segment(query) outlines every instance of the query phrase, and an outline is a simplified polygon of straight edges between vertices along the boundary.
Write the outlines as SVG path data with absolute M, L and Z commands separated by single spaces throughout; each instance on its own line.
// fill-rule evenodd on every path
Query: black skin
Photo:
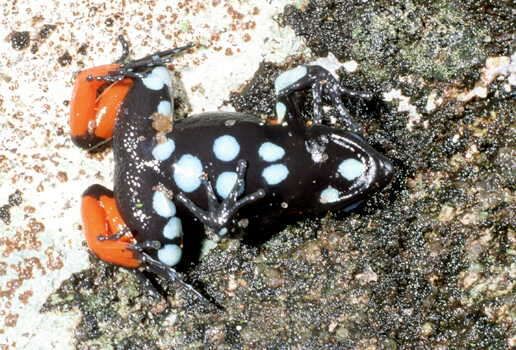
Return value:
M 239 113 L 208 113 L 176 122 L 173 131 L 165 135 L 175 141 L 175 150 L 169 158 L 160 162 L 158 170 L 152 167 L 154 160 L 151 151 L 156 145 L 156 131 L 152 125 L 152 116 L 160 102 L 171 100 L 167 85 L 157 92 L 146 88 L 141 79 L 147 76 L 154 67 L 170 62 L 171 56 L 192 47 L 188 45 L 180 48 L 164 51 L 122 65 L 120 69 L 104 77 L 91 78 L 113 82 L 129 77 L 134 78 L 134 84 L 120 107 L 113 138 L 113 148 L 116 165 L 114 195 L 122 217 L 139 242 L 132 247 L 149 270 L 171 280 L 179 280 L 176 270 L 160 262 L 154 252 L 167 243 L 182 245 L 182 237 L 167 241 L 161 233 L 168 220 L 152 211 L 152 192 L 161 186 L 171 193 L 186 234 L 197 229 L 200 221 L 210 239 L 217 239 L 233 227 L 238 219 L 245 218 L 254 225 L 280 217 L 303 214 L 319 214 L 335 208 L 344 208 L 366 199 L 369 194 L 386 186 L 392 177 L 392 164 L 355 134 L 360 129 L 353 121 L 339 98 L 344 94 L 366 98 L 371 95 L 342 88 L 329 72 L 318 66 L 306 66 L 307 74 L 278 93 L 278 101 L 287 106 L 283 125 L 266 124 L 255 116 Z M 185 193 L 172 181 L 173 165 L 185 154 L 193 154 L 202 161 L 204 173 L 200 187 L 190 193 Z M 370 177 L 370 182 L 357 189 L 353 182 L 338 178 L 335 170 L 342 159 L 359 157 L 361 159 L 369 159 L 375 170 Z M 212 151 L 213 140 L 220 135 L 234 135 L 240 146 L 240 152 L 236 158 L 228 162 L 217 160 Z M 295 92 L 311 88 L 314 96 L 314 125 L 308 128 L 300 117 Z M 225 199 L 219 200 L 213 189 L 214 179 L 224 170 L 238 173 L 237 183 Z M 268 185 L 260 173 L 265 166 L 281 162 L 289 169 L 289 176 L 278 185 Z M 267 140 L 285 149 L 285 156 L 276 162 L 270 163 L 258 157 L 258 147 Z M 330 100 L 348 131 L 323 125 L 323 97 Z M 319 203 L 320 192 L 331 184 L 350 197 L 335 203 Z M 314 162 L 312 154 L 306 151 L 308 144 L 322 144 L 327 157 L 323 163 Z M 339 142 L 327 141 L 333 137 L 349 142 L 344 149 Z M 114 234 L 110 239 L 120 238 L 120 234 Z M 184 286 L 193 290 L 187 283 L 179 282 Z M 104 191 L 95 187 L 95 192 Z

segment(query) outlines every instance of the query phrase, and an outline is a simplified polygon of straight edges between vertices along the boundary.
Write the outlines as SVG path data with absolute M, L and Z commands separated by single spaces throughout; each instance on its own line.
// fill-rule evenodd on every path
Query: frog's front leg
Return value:
M 337 111 L 338 116 L 348 129 L 352 131 L 359 131 L 360 127 L 354 122 L 349 112 L 345 107 L 340 96 L 345 95 L 358 97 L 366 99 L 371 99 L 372 95 L 368 93 L 353 91 L 342 87 L 330 72 L 320 66 L 314 65 L 302 65 L 283 73 L 275 80 L 275 89 L 277 96 L 276 112 L 278 123 L 285 119 L 297 118 L 300 114 L 297 111 L 297 104 L 294 98 L 294 93 L 302 90 L 311 89 L 313 96 L 313 117 L 315 123 L 321 123 L 324 117 L 323 104 L 323 98 L 328 97 Z
M 207 211 L 200 208 L 181 192 L 176 195 L 177 200 L 190 210 L 195 217 L 202 222 L 209 239 L 217 241 L 228 232 L 228 227 L 231 223 L 232 218 L 240 208 L 248 204 L 252 203 L 265 196 L 265 192 L 262 188 L 251 194 L 238 198 L 244 193 L 245 187 L 245 175 L 247 167 L 247 161 L 240 159 L 237 164 L 237 179 L 232 189 L 229 193 L 227 197 L 220 202 L 215 193 L 211 181 L 204 174 L 201 180 L 205 188 L 208 201 L 208 209 Z

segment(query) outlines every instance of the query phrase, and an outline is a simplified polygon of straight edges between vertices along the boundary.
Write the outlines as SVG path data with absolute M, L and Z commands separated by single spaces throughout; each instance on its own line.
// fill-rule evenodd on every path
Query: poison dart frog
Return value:
M 78 73 L 71 102 L 71 133 L 74 144 L 91 151 L 111 140 L 115 159 L 114 192 L 100 185 L 90 186 L 82 195 L 82 216 L 84 231 L 89 248 L 102 260 L 129 268 L 145 268 L 169 279 L 179 280 L 174 267 L 181 261 L 184 235 L 202 225 L 208 238 L 216 240 L 228 234 L 240 223 L 259 225 L 266 220 L 280 220 L 285 217 L 302 214 L 311 215 L 341 208 L 349 210 L 389 183 L 393 173 L 393 165 L 389 160 L 366 143 L 341 100 L 342 94 L 366 98 L 371 95 L 344 89 L 326 69 L 315 65 L 302 65 L 281 74 L 274 82 L 276 95 L 275 116 L 267 120 L 245 113 L 205 113 L 174 121 L 174 108 L 171 96 L 171 79 L 166 66 L 174 56 L 192 47 L 187 45 L 124 63 L 110 64 L 87 69 Z M 331 102 L 345 128 L 337 128 L 324 124 L 323 99 Z M 302 106 L 298 92 L 310 89 L 313 95 L 313 119 L 307 122 L 302 116 Z

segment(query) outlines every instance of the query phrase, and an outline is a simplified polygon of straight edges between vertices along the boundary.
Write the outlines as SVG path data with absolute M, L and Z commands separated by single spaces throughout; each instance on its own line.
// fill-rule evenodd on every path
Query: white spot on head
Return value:
M 153 148 L 152 153 L 153 157 L 157 160 L 162 161 L 168 159 L 175 149 L 175 144 L 174 140 L 166 138 L 168 139 L 164 143 L 159 143 Z
M 320 202 L 324 204 L 337 202 L 341 199 L 340 196 L 340 192 L 336 189 L 330 186 L 329 186 L 321 192 L 320 197 Z
M 172 114 L 172 106 L 170 102 L 168 101 L 161 101 L 158 105 L 157 109 L 157 113 L 164 115 L 171 116 Z
M 260 147 L 258 151 L 259 154 L 262 159 L 268 162 L 273 162 L 278 160 L 282 158 L 285 154 L 285 150 L 281 147 L 273 143 L 269 142 L 264 142 Z
M 236 172 L 223 172 L 217 178 L 215 187 L 216 191 L 222 199 L 223 198 L 226 199 L 233 188 L 236 183 L 237 179 L 238 176 Z
M 302 78 L 307 74 L 307 68 L 304 66 L 299 66 L 295 68 L 287 71 L 279 75 L 275 81 L 274 85 L 276 94 L 277 94 L 283 89 L 293 84 Z
M 280 123 L 282 122 L 285 116 L 286 112 L 286 108 L 285 104 L 281 102 L 277 102 L 275 107 L 276 113 L 277 118 Z
M 213 152 L 217 158 L 223 161 L 230 161 L 236 158 L 240 151 L 240 146 L 237 141 L 235 137 L 228 135 L 224 135 L 215 139 L 213 146 Z
M 181 259 L 182 254 L 182 250 L 178 245 L 172 244 L 167 244 L 157 251 L 157 253 L 158 259 L 163 263 L 169 266 L 173 266 L 178 264 Z
M 146 77 L 142 79 L 143 84 L 149 89 L 157 91 L 162 89 L 164 85 L 171 86 L 171 82 L 170 75 L 167 69 L 162 66 L 158 66 L 153 69 Z
M 266 182 L 270 185 L 274 185 L 278 184 L 284 180 L 285 180 L 289 173 L 288 169 L 285 165 L 281 164 L 274 164 L 267 167 L 263 170 L 262 175 Z
M 347 181 L 352 181 L 362 175 L 364 171 L 364 164 L 360 161 L 353 158 L 349 158 L 342 161 L 338 167 L 338 171 Z
M 176 217 L 172 217 L 167 223 L 164 227 L 163 232 L 163 236 L 168 239 L 173 240 L 173 239 L 181 237 L 183 233 L 182 228 L 182 223 L 180 219 Z
M 192 192 L 200 186 L 201 182 L 200 178 L 203 173 L 203 169 L 201 161 L 196 157 L 190 154 L 186 154 L 181 157 L 178 162 L 173 165 L 174 171 L 173 177 L 176 184 L 182 191 L 188 192 Z
M 159 215 L 163 217 L 170 217 L 175 215 L 176 211 L 176 206 L 164 193 L 159 191 L 155 191 L 153 195 L 152 204 L 154 211 Z

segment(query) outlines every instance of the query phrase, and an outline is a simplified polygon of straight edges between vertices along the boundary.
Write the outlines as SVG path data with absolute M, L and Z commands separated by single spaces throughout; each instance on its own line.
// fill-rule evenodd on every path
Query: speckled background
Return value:
M 505 349 L 515 345 L 514 316 L 515 243 L 514 228 L 514 88 L 516 81 L 514 46 L 514 8 L 510 1 L 391 1 L 122 1 L 3 1 L 0 31 L 0 342 L 2 349 L 406 349 Z M 74 73 L 82 68 L 114 61 L 122 53 L 116 39 L 121 33 L 130 41 L 133 58 L 193 41 L 197 49 L 174 60 L 179 113 L 186 114 L 219 109 L 271 113 L 273 104 L 272 80 L 284 69 L 329 55 L 323 62 L 337 68 L 345 86 L 376 93 L 374 102 L 345 101 L 364 128 L 365 138 L 395 161 L 399 172 L 391 186 L 353 214 L 304 219 L 269 234 L 268 239 L 226 240 L 186 272 L 186 278 L 224 307 L 216 310 L 162 280 L 158 285 L 167 297 L 153 295 L 128 271 L 109 266 L 88 255 L 82 236 L 78 209 L 81 191 L 94 182 L 111 187 L 112 158 L 109 151 L 91 156 L 72 146 L 67 129 L 68 108 Z

